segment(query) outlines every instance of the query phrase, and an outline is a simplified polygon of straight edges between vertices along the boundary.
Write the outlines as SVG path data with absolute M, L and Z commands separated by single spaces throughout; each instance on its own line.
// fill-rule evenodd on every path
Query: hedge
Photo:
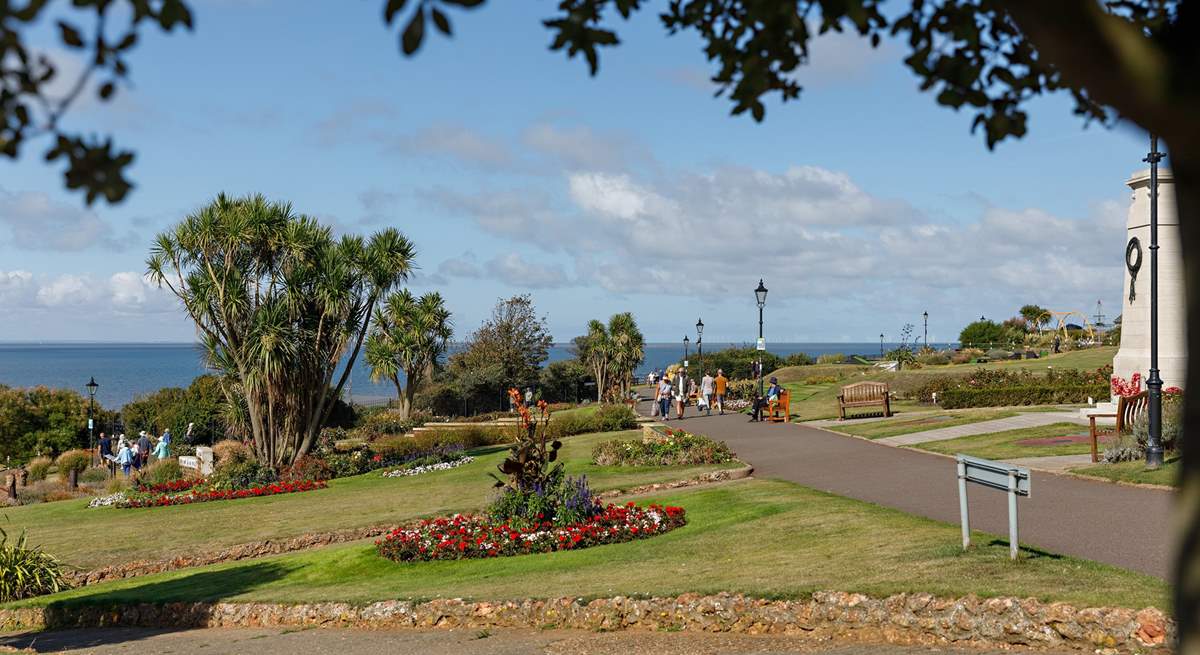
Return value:
M 1109 386 L 1101 384 L 1091 385 L 1032 385 L 1003 387 L 950 389 L 938 394 L 938 404 L 945 409 L 1031 405 L 1039 405 L 1086 402 L 1089 397 L 1096 399 L 1107 399 L 1110 395 Z

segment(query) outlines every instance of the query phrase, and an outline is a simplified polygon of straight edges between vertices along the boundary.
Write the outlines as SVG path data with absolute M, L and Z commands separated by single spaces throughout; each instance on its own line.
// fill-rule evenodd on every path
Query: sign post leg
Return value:
M 1017 503 L 1017 471 L 1010 470 L 1008 476 L 1008 495 L 1010 556 L 1013 561 L 1018 560 L 1018 526 Z
M 958 487 L 960 506 L 960 516 L 962 535 L 962 542 L 964 551 L 970 547 L 970 529 L 966 479 L 966 464 L 961 460 L 957 462 L 958 482 Z

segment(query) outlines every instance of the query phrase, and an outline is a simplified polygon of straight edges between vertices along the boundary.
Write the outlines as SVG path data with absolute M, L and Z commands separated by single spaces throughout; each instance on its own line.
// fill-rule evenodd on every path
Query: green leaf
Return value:
M 112 81 L 104 83 L 99 90 L 99 97 L 104 100 L 110 99 L 115 90 L 115 86 Z
M 388 1 L 385 7 L 384 15 L 385 21 L 389 24 L 391 24 L 397 14 L 401 12 L 407 3 L 407 0 L 388 0 Z
M 402 50 L 405 55 L 412 55 L 420 46 L 424 36 L 425 15 L 424 10 L 424 6 L 416 12 L 403 33 L 401 40 Z
M 73 48 L 82 48 L 85 44 L 79 31 L 74 27 L 63 21 L 58 21 L 57 24 L 59 28 L 62 41 L 66 45 Z
M 434 23 L 438 30 L 448 37 L 452 35 L 451 25 L 445 14 L 437 8 L 431 8 L 431 15 Z

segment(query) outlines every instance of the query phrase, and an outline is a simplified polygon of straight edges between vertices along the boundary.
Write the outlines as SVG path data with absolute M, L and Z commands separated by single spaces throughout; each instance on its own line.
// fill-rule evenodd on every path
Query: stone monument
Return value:
M 1148 169 L 1134 174 L 1126 183 L 1132 191 L 1130 208 L 1127 217 L 1126 252 L 1120 346 L 1113 362 L 1114 375 L 1128 381 L 1135 372 L 1140 374 L 1143 390 L 1150 366 L 1150 173 Z M 1164 388 L 1184 386 L 1186 369 L 1185 299 L 1182 261 L 1173 177 L 1170 171 L 1160 168 L 1158 174 L 1158 355 L 1158 363 Z

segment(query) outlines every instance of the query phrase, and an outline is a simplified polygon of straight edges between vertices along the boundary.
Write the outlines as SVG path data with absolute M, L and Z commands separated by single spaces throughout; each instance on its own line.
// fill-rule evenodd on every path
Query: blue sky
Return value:
M 1034 102 L 1029 136 L 989 151 L 969 129 L 971 117 L 937 106 L 902 65 L 902 46 L 886 43 L 875 52 L 854 36 L 823 37 L 815 45 L 799 102 L 770 103 L 765 123 L 729 116 L 729 102 L 712 96 L 708 66 L 692 36 L 667 37 L 650 11 L 622 27 L 623 46 L 603 54 L 599 76 L 588 77 L 584 62 L 546 51 L 549 35 L 540 24 L 550 4 L 493 2 L 480 11 L 454 14 L 455 38 L 433 37 L 412 60 L 399 55 L 395 30 L 382 24 L 380 2 L 333 3 L 321 0 L 195 0 L 196 31 L 168 36 L 148 32 L 130 58 L 133 84 L 109 104 L 88 101 L 67 119 L 69 126 L 109 134 L 139 154 L 131 175 L 138 187 L 122 205 L 84 208 L 80 196 L 62 191 L 60 171 L 40 163 L 41 144 L 26 150 L 24 161 L 0 165 L 0 333 L 0 340 L 59 339 L 180 341 L 192 338 L 193 330 L 171 299 L 140 280 L 151 237 L 219 193 L 263 193 L 331 223 L 340 231 L 369 232 L 388 224 L 400 227 L 420 249 L 413 290 L 440 289 L 454 313 L 459 339 L 478 326 L 498 297 L 530 292 L 560 341 L 581 333 L 587 319 L 632 310 L 651 341 L 675 341 L 703 316 L 711 342 L 751 340 L 757 329 L 752 290 L 762 276 L 770 290 L 766 332 L 771 341 L 872 341 L 930 313 L 930 340 L 952 339 L 972 317 L 1008 317 L 1024 302 L 1091 313 L 1100 298 L 1111 316 L 1119 311 L 1128 178 L 1146 152 L 1143 135 L 1130 128 L 1084 128 L 1063 96 Z

